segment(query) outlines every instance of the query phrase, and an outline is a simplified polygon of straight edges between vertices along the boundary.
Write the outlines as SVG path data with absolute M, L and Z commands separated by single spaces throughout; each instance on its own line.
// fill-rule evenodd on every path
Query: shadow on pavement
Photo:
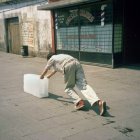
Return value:
M 65 98 L 62 96 L 57 95 L 52 93 L 49 93 L 49 98 L 59 101 L 65 103 L 64 105 L 68 105 L 69 103 L 73 104 L 73 101 L 72 103 L 71 98 Z M 87 100 L 84 100 L 85 104 L 84 109 L 83 107 L 82 111 L 87 111 L 91 110 L 95 111 L 95 113 L 99 115 L 99 110 L 97 105 L 94 105 L 92 108 L 90 104 Z M 108 106 L 106 108 L 106 114 L 105 112 L 104 117 L 116 117 L 112 115 L 111 115 L 108 110 L 111 108 Z
M 134 64 L 130 65 L 126 65 L 119 68 L 125 68 L 135 70 L 140 70 L 140 64 Z
M 49 98 L 59 101 L 68 103 L 72 103 L 73 105 L 73 102 L 69 100 L 72 100 L 69 98 L 63 98 L 65 97 L 61 96 L 51 93 L 49 93 Z

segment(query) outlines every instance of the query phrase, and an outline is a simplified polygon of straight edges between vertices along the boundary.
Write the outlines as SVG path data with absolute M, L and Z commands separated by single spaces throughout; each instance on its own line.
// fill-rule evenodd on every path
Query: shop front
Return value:
M 41 7 L 38 9 L 46 10 L 50 9 L 52 12 L 53 17 L 54 34 L 55 50 L 57 54 L 62 53 L 69 54 L 75 57 L 81 61 L 81 62 L 86 63 L 100 65 L 110 67 L 115 67 L 115 65 L 119 64 L 119 59 L 121 59 L 122 53 L 122 25 L 117 21 L 115 24 L 114 15 L 114 4 L 111 0 L 105 1 L 91 1 L 87 1 L 87 3 L 83 3 L 82 0 L 81 0 L 81 4 L 80 2 L 74 3 L 65 3 L 61 4 L 61 2 L 55 2 L 52 4 L 47 4 L 49 5 L 45 7 Z M 55 7 L 54 3 L 56 3 Z

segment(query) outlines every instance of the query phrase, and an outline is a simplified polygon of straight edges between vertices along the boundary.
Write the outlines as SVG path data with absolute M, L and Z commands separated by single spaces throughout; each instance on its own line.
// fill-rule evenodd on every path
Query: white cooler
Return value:
M 49 96 L 48 91 L 48 78 L 40 79 L 40 75 L 32 74 L 24 74 L 24 92 L 28 93 L 40 98 L 47 97 Z

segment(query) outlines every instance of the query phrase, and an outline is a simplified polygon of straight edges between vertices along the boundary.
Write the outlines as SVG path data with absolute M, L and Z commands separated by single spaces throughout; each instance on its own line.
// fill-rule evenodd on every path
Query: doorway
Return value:
M 139 15 L 139 5 L 136 0 L 132 5 L 132 1 L 130 1 L 124 0 L 124 63 L 127 64 L 133 64 L 140 63 L 140 51 L 139 34 L 139 26 L 140 24 L 138 19 Z
M 8 53 L 19 54 L 20 56 L 21 52 L 21 49 L 20 36 L 19 21 L 17 17 L 15 18 L 10 18 L 6 19 L 6 23 L 5 21 L 6 25 L 7 39 L 7 51 Z

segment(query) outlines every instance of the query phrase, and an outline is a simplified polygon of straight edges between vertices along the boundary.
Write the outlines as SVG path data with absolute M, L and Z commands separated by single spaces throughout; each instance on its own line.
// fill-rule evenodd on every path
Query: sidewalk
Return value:
M 99 97 L 107 102 L 107 112 L 105 117 L 99 116 L 97 107 L 91 107 L 87 101 L 86 106 L 83 111 L 76 111 L 73 104 L 68 96 L 64 92 L 64 84 L 62 75 L 58 73 L 50 79 L 49 84 L 49 90 L 50 94 L 49 98 L 44 98 L 40 99 L 24 92 L 23 89 L 23 74 L 29 73 L 40 74 L 46 63 L 46 60 L 43 58 L 22 58 L 22 56 L 0 52 L 0 140 L 139 140 L 140 138 L 140 67 L 119 68 L 115 69 L 106 68 L 87 65 L 83 65 L 87 79 L 88 83 L 92 86 L 99 96 Z

